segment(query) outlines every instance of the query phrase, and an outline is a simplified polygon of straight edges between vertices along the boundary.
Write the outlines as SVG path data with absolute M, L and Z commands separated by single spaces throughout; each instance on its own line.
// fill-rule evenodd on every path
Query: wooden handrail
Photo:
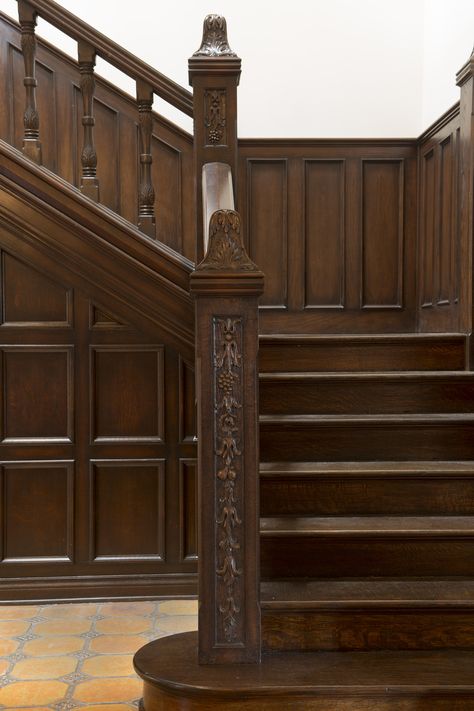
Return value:
M 76 16 L 51 0 L 28 0 L 28 4 L 45 20 L 75 40 L 85 42 L 94 48 L 96 54 L 135 80 L 139 79 L 150 85 L 158 96 L 189 116 L 193 116 L 193 94 L 155 69 L 112 41 Z

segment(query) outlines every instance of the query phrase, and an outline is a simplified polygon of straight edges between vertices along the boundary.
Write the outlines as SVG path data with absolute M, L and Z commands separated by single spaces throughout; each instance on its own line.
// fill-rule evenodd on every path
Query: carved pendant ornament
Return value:
M 207 90 L 204 95 L 205 109 L 205 117 L 204 122 L 206 129 L 206 145 L 218 145 L 226 144 L 226 93 L 224 89 Z
M 239 624 L 242 570 L 239 564 L 241 545 L 241 531 L 242 521 L 239 515 L 238 508 L 240 502 L 238 493 L 239 481 L 242 475 L 242 405 L 240 401 L 242 389 L 242 320 L 238 318 L 215 317 L 213 321 L 214 333 L 214 412 L 216 437 L 215 452 L 216 487 L 217 569 L 216 568 L 218 609 L 221 619 L 218 635 L 222 632 L 225 641 L 230 644 L 236 640 Z
M 218 210 L 212 214 L 210 221 L 208 247 L 206 255 L 202 262 L 197 266 L 195 270 L 210 270 L 258 272 L 258 268 L 249 258 L 243 245 L 241 234 L 241 222 L 239 214 L 233 210 Z
M 226 20 L 223 16 L 215 14 L 210 14 L 205 17 L 203 25 L 203 33 L 202 42 L 200 48 L 194 53 L 194 57 L 204 56 L 205 57 L 235 57 L 237 56 L 231 49 L 228 44 Z

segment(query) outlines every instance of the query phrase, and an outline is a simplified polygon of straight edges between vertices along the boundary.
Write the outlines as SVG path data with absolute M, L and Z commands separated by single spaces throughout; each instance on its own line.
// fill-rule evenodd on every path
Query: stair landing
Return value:
M 217 708 L 233 711 L 389 711 L 465 711 L 474 709 L 474 652 L 452 651 L 419 652 L 309 653 L 285 653 L 264 655 L 260 665 L 234 665 L 200 666 L 197 661 L 197 633 L 185 633 L 153 641 L 140 649 L 134 660 L 135 669 L 144 682 L 144 711 L 210 711 Z

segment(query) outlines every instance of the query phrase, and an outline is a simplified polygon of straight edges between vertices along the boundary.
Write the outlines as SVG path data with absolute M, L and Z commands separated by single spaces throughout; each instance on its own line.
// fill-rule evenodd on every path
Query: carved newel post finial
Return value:
M 210 14 L 205 17 L 203 25 L 203 35 L 200 48 L 192 55 L 195 57 L 203 56 L 208 57 L 236 57 L 237 55 L 229 47 L 227 35 L 227 25 L 226 20 L 223 16 L 215 14 Z

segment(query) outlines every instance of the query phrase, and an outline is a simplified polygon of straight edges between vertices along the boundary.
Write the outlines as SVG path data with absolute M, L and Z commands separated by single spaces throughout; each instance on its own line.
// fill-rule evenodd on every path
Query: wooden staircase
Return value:
M 451 110 L 417 142 L 385 145 L 365 147 L 318 145 L 312 158 L 304 158 L 306 147 L 264 144 L 258 157 L 252 157 L 253 142 L 238 144 L 236 100 L 241 61 L 228 45 L 224 17 L 206 17 L 202 45 L 189 61 L 193 96 L 48 0 L 19 0 L 26 94 L 23 154 L 1 141 L 2 249 L 68 282 L 62 291 L 80 289 L 82 333 L 68 337 L 84 361 L 91 346 L 85 335 L 94 330 L 92 298 L 111 309 L 97 347 L 108 354 L 120 351 L 112 331 L 132 322 L 150 335 L 145 347 L 126 335 L 127 354 L 167 348 L 166 415 L 177 413 L 171 436 L 159 417 L 152 437 L 137 419 L 135 437 L 102 435 L 89 442 L 87 414 L 78 428 L 83 463 L 135 457 L 138 469 L 158 451 L 190 468 L 194 451 L 194 392 L 188 368 L 195 362 L 199 485 L 199 631 L 156 640 L 137 652 L 135 666 L 144 683 L 143 711 L 278 711 L 465 711 L 474 709 L 474 376 L 472 352 L 472 259 L 474 146 L 474 57 L 460 71 L 461 110 Z M 77 40 L 83 110 L 83 143 L 76 186 L 39 166 L 43 149 L 37 119 L 34 29 L 38 13 Z M 310 274 L 318 253 L 309 258 L 300 243 L 288 250 L 288 292 L 282 307 L 278 285 L 261 272 L 261 260 L 275 278 L 274 215 L 282 203 L 264 199 L 266 190 L 281 189 L 282 165 L 290 196 L 284 207 L 304 236 L 343 184 L 349 196 L 341 224 L 348 223 L 348 260 L 334 269 L 336 285 L 347 282 L 347 305 L 329 290 L 322 297 L 315 277 L 298 292 L 298 269 Z M 139 195 L 124 197 L 122 217 L 100 203 L 101 186 L 94 141 L 94 66 L 97 53 L 137 80 L 136 118 L 127 99 L 119 97 L 130 146 L 134 132 L 139 153 L 132 158 Z M 183 224 L 173 232 L 155 211 L 152 146 L 156 124 L 167 140 L 175 130 L 187 172 L 186 185 L 177 180 Z M 445 146 L 457 145 L 456 173 L 447 174 L 453 230 L 443 207 L 441 225 L 428 231 L 428 176 L 436 176 L 442 189 Z M 195 119 L 194 140 L 151 114 L 154 92 Z M 169 575 L 184 574 L 195 556 L 192 530 L 181 531 L 173 520 L 158 538 L 179 537 L 179 565 Z M 7 458 L 67 456 L 33 437 L 26 454 L 19 439 L 3 442 Z M 17 323 L 6 320 L 6 349 L 30 347 L 46 325 L 28 321 L 28 335 L 17 343 Z M 316 230 L 315 243 L 324 248 L 326 232 L 340 234 L 331 209 Z M 106 565 L 120 558 L 106 534 L 107 553 L 95 557 L 94 543 L 89 544 L 90 563 Z M 181 468 L 179 490 L 180 526 L 191 500 Z M 444 229 L 453 246 L 441 252 L 450 269 L 437 269 L 435 242 L 442 244 Z M 394 278 L 378 245 L 393 238 Z M 318 207 L 313 216 L 301 183 L 304 170 Z M 148 565 L 165 562 L 162 548 L 146 555 Z M 72 435 L 60 441 L 69 457 L 75 443 Z M 49 348 L 55 350 L 64 334 L 54 333 Z M 93 376 L 77 367 L 80 384 Z M 241 193 L 238 212 L 233 198 L 239 183 Z M 188 259 L 195 232 L 195 263 Z M 186 562 L 186 535 L 193 549 Z M 264 246 L 253 237 L 262 228 Z M 138 557 L 131 546 L 126 563 Z M 252 180 L 261 188 L 255 198 Z

